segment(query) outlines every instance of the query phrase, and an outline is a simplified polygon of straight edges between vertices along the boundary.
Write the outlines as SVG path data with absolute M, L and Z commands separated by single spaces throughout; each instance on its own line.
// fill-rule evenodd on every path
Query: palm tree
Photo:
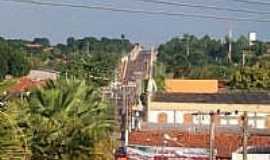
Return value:
M 70 80 L 59 80 L 55 82 L 50 81 L 43 87 L 35 90 L 27 100 L 28 109 L 27 113 L 28 129 L 31 135 L 31 141 L 30 139 L 32 154 L 32 159 L 37 160 L 53 160 L 57 159 L 72 160 L 83 160 L 91 158 L 94 151 L 94 144 L 98 142 L 101 139 L 112 133 L 113 127 L 112 122 L 113 113 L 111 107 L 103 100 L 99 91 L 95 88 L 86 84 L 84 81 Z
M 7 108 L 3 109 L 4 108 L 0 108 L 0 160 L 11 159 L 16 159 L 25 160 L 29 158 L 30 152 L 27 147 L 27 143 L 26 138 L 23 131 L 21 129 L 17 124 L 17 110 L 14 110 L 13 105 L 9 103 Z

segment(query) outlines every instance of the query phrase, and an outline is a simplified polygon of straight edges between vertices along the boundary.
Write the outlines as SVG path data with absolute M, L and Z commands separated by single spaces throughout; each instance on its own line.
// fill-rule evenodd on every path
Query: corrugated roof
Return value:
M 177 142 L 171 141 L 166 141 L 168 142 L 166 146 L 171 147 L 178 147 L 203 148 L 209 148 L 209 134 L 207 133 L 193 133 L 174 131 L 162 131 L 156 130 L 158 131 L 152 131 L 134 132 L 130 133 L 129 138 L 129 143 L 132 144 L 151 146 L 161 146 L 165 144 L 163 144 L 164 138 L 164 133 L 169 134 L 171 138 L 172 137 L 177 138 Z M 217 156 L 220 157 L 231 157 L 231 154 L 241 147 L 242 143 L 242 138 L 240 134 L 230 133 L 217 133 L 215 139 L 215 147 L 217 150 Z M 269 146 L 270 144 L 270 136 L 250 136 L 249 138 L 248 145 L 251 146 Z M 181 144 L 182 146 L 179 145 Z
M 159 102 L 165 102 L 186 103 L 200 103 L 221 104 L 270 104 L 270 93 L 268 92 L 231 92 L 229 93 L 215 93 L 217 94 L 199 93 L 157 93 L 152 97 L 152 101 Z

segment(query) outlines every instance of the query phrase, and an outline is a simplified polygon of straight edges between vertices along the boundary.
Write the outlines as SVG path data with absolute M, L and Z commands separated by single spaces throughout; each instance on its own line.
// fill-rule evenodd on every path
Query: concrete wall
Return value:
M 56 80 L 58 76 L 58 73 L 56 72 L 47 71 L 43 70 L 31 70 L 29 74 L 28 73 L 27 78 L 30 78 L 32 80 L 37 80 L 39 81 L 42 80 L 40 81 L 45 80 Z
M 167 92 L 184 93 L 217 93 L 218 91 L 218 81 L 216 80 L 182 80 L 172 79 L 168 79 L 166 80 L 165 81 L 165 88 Z
M 200 124 L 209 125 L 210 123 L 210 116 L 208 115 L 192 115 L 192 113 L 198 113 L 195 111 L 186 111 L 166 110 L 150 110 L 148 113 L 148 122 L 153 123 L 159 123 L 159 115 L 162 114 L 166 114 L 167 116 L 167 123 L 174 124 L 172 123 L 179 124 Z M 267 122 L 269 121 L 268 114 L 264 113 L 250 113 L 248 114 L 249 118 L 249 126 L 253 128 L 263 129 L 269 127 Z M 225 125 L 223 126 L 230 125 L 241 125 L 241 116 L 243 113 L 239 112 L 241 113 L 229 115 L 222 115 L 218 116 L 216 123 L 218 125 Z
M 270 160 L 270 154 L 248 154 L 247 156 L 247 160 Z M 243 160 L 243 156 L 242 154 L 234 153 L 232 155 L 232 160 Z

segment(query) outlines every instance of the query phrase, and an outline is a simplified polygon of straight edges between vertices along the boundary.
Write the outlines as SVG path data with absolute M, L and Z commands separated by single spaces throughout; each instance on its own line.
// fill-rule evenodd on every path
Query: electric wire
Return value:
M 206 19 L 225 20 L 226 21 L 235 21 L 252 22 L 269 23 L 270 19 L 260 19 L 252 18 L 232 17 L 221 17 L 212 15 L 198 14 L 189 14 L 182 12 L 175 12 L 157 11 L 139 10 L 135 9 L 121 8 L 111 7 L 100 5 L 101 6 L 86 5 L 80 4 L 60 3 L 40 1 L 30 0 L 0 0 L 0 1 L 9 2 L 22 3 L 36 5 L 43 6 L 60 7 L 79 8 L 83 9 L 100 10 L 114 12 L 125 13 L 136 14 L 155 15 L 174 16 L 178 17 L 180 16 L 197 18 Z
M 215 6 L 205 5 L 197 4 L 185 3 L 173 2 L 158 0 L 135 0 L 138 1 L 149 3 L 160 4 L 173 6 L 188 7 L 193 8 L 206 9 L 210 9 L 220 11 L 226 11 L 242 13 L 255 14 L 270 14 L 270 12 L 265 11 L 261 11 L 245 9 L 237 9 L 221 7 Z

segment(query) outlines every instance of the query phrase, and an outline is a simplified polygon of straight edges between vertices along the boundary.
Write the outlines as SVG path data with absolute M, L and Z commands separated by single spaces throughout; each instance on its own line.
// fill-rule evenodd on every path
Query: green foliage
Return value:
M 115 140 L 112 135 L 116 127 L 113 120 L 114 116 L 113 107 L 101 97 L 100 91 L 95 87 L 91 85 L 87 85 L 84 81 L 74 80 L 59 80 L 55 82 L 48 82 L 45 86 L 35 89 L 31 94 L 24 99 L 10 99 L 8 106 L 4 108 L 0 108 L 0 159 L 11 159 L 15 158 L 20 159 L 24 157 L 29 157 L 26 159 L 41 160 L 83 160 L 96 159 L 98 155 L 105 159 L 113 157 L 113 151 L 116 146 Z
M 50 42 L 48 38 L 34 38 L 33 43 L 35 44 L 39 44 L 46 47 L 50 46 Z
M 263 61 L 258 58 L 258 56 L 263 56 L 266 52 L 267 48 L 267 44 L 260 41 L 256 42 L 254 46 L 250 47 L 248 46 L 249 44 L 248 40 L 245 36 L 241 36 L 237 39 L 232 41 L 232 63 L 228 63 L 228 59 L 227 55 L 230 41 L 228 37 L 225 37 L 225 42 L 215 39 L 211 38 L 207 35 L 201 38 L 196 37 L 191 35 L 185 35 L 181 38 L 174 38 L 164 44 L 160 45 L 159 50 L 158 61 L 164 64 L 166 68 L 166 72 L 167 76 L 175 78 L 208 79 L 214 79 L 229 80 L 231 76 L 237 68 L 241 65 L 243 49 L 248 49 L 249 47 L 250 53 L 246 57 L 247 66 L 251 66 L 258 63 L 258 61 Z M 261 63 L 267 64 L 267 60 Z
M 30 155 L 30 153 L 27 147 L 27 144 L 25 135 L 23 131 L 18 127 L 17 122 L 17 115 L 19 112 L 18 107 L 14 108 L 14 107 L 15 106 L 10 103 L 10 105 L 3 107 L 0 108 L 0 160 L 13 159 L 26 159 L 26 157 Z
M 100 40 L 94 37 L 88 37 L 81 39 L 77 39 L 77 40 L 73 37 L 69 37 L 67 40 L 67 45 L 57 45 L 56 47 L 61 50 L 61 51 L 67 55 L 89 54 L 93 54 L 112 53 L 116 53 L 121 55 L 122 53 L 126 53 L 130 50 L 132 46 L 128 39 L 124 39 L 124 37 L 121 38 L 123 39 L 111 39 L 103 37 Z
M 8 91 L 6 90 L 17 82 L 17 80 L 15 79 L 11 79 L 13 80 L 5 80 L 1 82 L 0 83 L 0 96 L 6 91 Z
M 14 76 L 21 76 L 27 74 L 30 68 L 38 69 L 42 68 L 71 72 L 70 76 L 79 78 L 84 77 L 84 79 L 93 81 L 101 81 L 97 79 L 93 80 L 93 77 L 100 77 L 107 79 L 105 83 L 102 79 L 100 84 L 104 85 L 113 77 L 112 72 L 117 64 L 120 57 L 128 52 L 132 48 L 132 44 L 122 35 L 121 39 L 111 39 L 105 38 L 97 39 L 93 37 L 88 37 L 81 39 L 76 39 L 72 37 L 67 39 L 67 44 L 58 44 L 54 46 L 50 46 L 50 41 L 46 38 L 36 38 L 32 41 L 18 40 L 7 40 L 3 38 L 0 39 L 0 81 L 4 79 L 5 75 L 10 74 Z M 83 66 L 81 70 L 83 73 L 81 76 L 81 72 L 76 73 L 76 65 L 85 62 L 89 63 Z M 42 44 L 42 47 L 26 47 L 30 44 L 37 44 Z M 83 59 L 84 62 L 79 62 Z M 72 67 L 75 67 L 73 70 Z M 74 61 L 78 60 L 78 62 Z
M 9 71 L 8 73 L 17 77 L 20 76 L 25 75 L 29 72 L 30 68 L 29 62 L 28 61 L 24 56 L 23 54 L 19 52 L 14 51 L 10 53 L 10 58 L 8 60 Z
M 23 144 L 23 141 L 21 141 L 19 132 L 14 124 L 10 123 L 9 117 L 4 116 L 0 111 L 0 160 L 11 159 L 15 158 L 19 159 L 23 159 L 24 155 L 25 156 Z
M 157 89 L 161 91 L 165 89 L 165 81 L 166 77 L 165 68 L 163 64 L 157 63 L 155 65 L 154 79 L 156 83 L 157 87 Z
M 269 68 L 262 68 L 255 66 L 253 67 L 245 67 L 235 71 L 235 72 L 232 76 L 230 83 L 231 87 L 234 88 L 238 89 L 255 90 L 261 90 L 259 89 L 269 90 L 270 88 L 270 72 Z
M 66 54 L 68 59 L 66 66 L 61 69 L 63 77 L 73 78 L 80 79 L 84 79 L 88 82 L 93 83 L 98 86 L 103 86 L 107 85 L 112 80 L 114 76 L 114 72 L 122 55 L 126 53 L 130 50 L 131 46 L 130 42 L 123 37 L 122 39 L 114 39 L 102 38 L 99 40 L 93 37 L 89 37 L 82 39 L 77 40 L 73 37 L 67 38 L 67 46 L 61 46 L 61 48 L 57 48 Z
M 118 62 L 119 57 L 112 54 L 106 54 L 104 53 L 102 54 L 87 55 L 81 56 L 83 55 L 74 56 L 68 64 L 62 69 L 62 73 L 63 77 L 67 76 L 69 78 L 74 79 L 72 78 L 80 79 L 84 79 L 88 82 L 93 84 L 93 83 L 97 86 L 104 86 L 108 84 L 113 78 L 115 69 Z
M 200 39 L 194 36 L 185 34 L 183 38 L 174 38 L 165 44 L 161 45 L 159 49 L 158 61 L 162 63 L 166 66 L 166 73 L 173 74 L 173 77 L 178 78 L 182 78 L 188 76 L 193 68 L 206 66 L 209 63 L 214 63 L 214 64 L 218 63 L 224 59 L 224 46 L 221 45 L 221 41 L 213 39 L 212 40 L 209 36 L 205 36 Z
M 88 86 L 84 81 L 64 81 L 63 80 L 56 82 L 50 82 L 43 88 L 38 89 L 34 91 L 25 103 L 27 109 L 24 121 L 27 125 L 26 129 L 29 136 L 29 143 L 32 153 L 32 160 L 53 160 L 57 159 L 62 160 L 88 160 L 93 156 L 94 150 L 94 144 L 104 137 L 107 137 L 113 129 L 112 120 L 113 115 L 110 106 L 104 101 L 102 99 L 98 90 L 92 86 Z
M 23 50 L 14 48 L 10 46 L 9 45 L 8 43 L 4 41 L 5 42 L 0 43 L 0 60 L 1 58 L 0 67 L 0 80 L 3 80 L 6 75 L 9 74 L 15 76 L 20 76 L 24 75 L 28 73 L 30 69 L 30 65 L 29 62 L 25 56 L 25 54 Z

